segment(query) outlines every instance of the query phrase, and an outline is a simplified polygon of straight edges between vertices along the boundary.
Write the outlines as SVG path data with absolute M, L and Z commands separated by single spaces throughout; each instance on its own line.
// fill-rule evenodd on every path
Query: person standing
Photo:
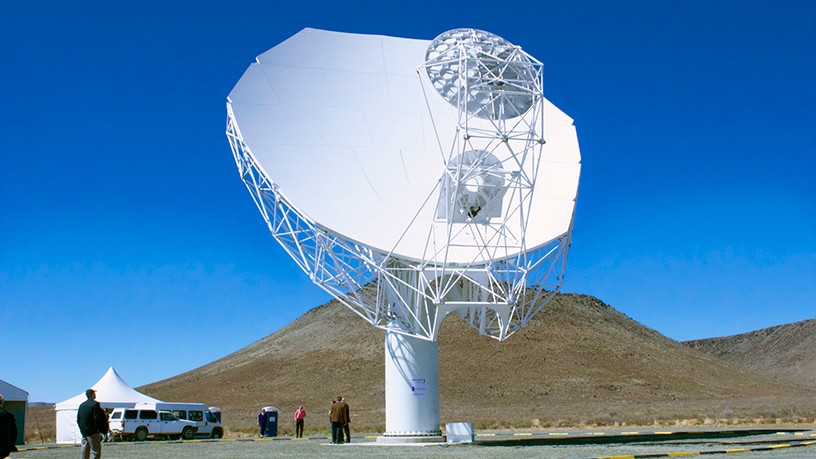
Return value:
M 18 435 L 18 431 L 15 418 L 12 413 L 7 411 L 3 408 L 4 398 L 1 394 L 0 397 L 0 458 L 5 458 L 11 454 L 9 453 L 18 451 L 15 445 Z
M 306 412 L 303 406 L 301 405 L 294 414 L 294 418 L 296 426 L 296 438 L 302 438 L 304 425 L 304 420 L 306 416 Z
M 89 459 L 92 451 L 94 459 L 99 459 L 102 455 L 102 439 L 103 435 L 107 435 L 109 428 L 107 416 L 105 412 L 101 407 L 100 403 L 95 400 L 96 395 L 94 389 L 87 389 L 85 393 L 87 398 L 79 407 L 77 413 L 77 424 L 82 435 L 81 446 L 81 458 L 85 459 Z
M 343 412 L 343 429 L 345 437 L 345 442 L 350 442 L 350 430 L 349 426 L 350 422 L 350 412 L 349 407 L 344 397 L 341 399 L 341 403 Z
M 262 408 L 258 416 L 258 423 L 260 431 L 260 437 L 263 438 L 265 433 L 266 427 L 267 418 L 265 410 L 265 408 Z
M 332 443 L 336 443 L 336 434 L 333 428 L 333 425 L 331 421 L 331 415 L 334 408 L 335 403 L 336 405 L 336 400 L 332 399 L 329 414 L 331 430 L 331 433 Z
M 332 443 L 337 444 L 343 444 L 343 425 L 344 415 L 341 401 L 342 397 L 338 396 L 335 401 L 332 402 L 331 408 L 329 413 L 331 425 L 331 431 Z

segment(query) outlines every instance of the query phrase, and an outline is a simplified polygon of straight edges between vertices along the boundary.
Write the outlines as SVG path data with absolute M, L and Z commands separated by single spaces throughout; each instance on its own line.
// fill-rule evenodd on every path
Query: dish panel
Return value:
M 228 96 L 242 138 L 264 171 L 288 200 L 316 223 L 339 235 L 371 247 L 413 259 L 425 259 L 436 212 L 446 154 L 456 136 L 456 121 L 447 102 L 436 94 L 429 94 L 427 103 L 416 67 L 422 64 L 430 41 L 305 29 L 258 57 Z M 534 191 L 526 237 L 529 249 L 541 245 L 570 230 L 580 168 L 580 156 L 573 120 L 545 100 L 545 140 L 538 183 Z M 473 259 L 474 248 L 451 248 L 451 261 Z

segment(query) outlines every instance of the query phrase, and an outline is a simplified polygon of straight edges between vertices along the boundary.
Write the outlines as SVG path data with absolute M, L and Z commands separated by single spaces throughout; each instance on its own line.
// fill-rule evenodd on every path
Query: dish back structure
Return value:
M 396 373 L 433 373 L 439 327 L 446 314 L 455 311 L 480 333 L 503 341 L 530 320 L 562 286 L 571 237 L 581 158 L 573 121 L 544 97 L 542 63 L 501 37 L 476 29 L 454 29 L 430 41 L 305 29 L 261 55 L 249 67 L 228 97 L 226 131 L 239 172 L 273 236 L 314 282 L 372 325 L 387 330 L 386 353 L 394 357 L 398 347 L 412 354 L 434 354 L 419 368 L 396 368 Z M 396 435 L 434 435 L 438 430 L 438 393 L 435 426 L 401 426 L 387 430 Z M 410 397 L 416 398 L 417 381 L 409 381 Z M 436 390 L 434 381 L 422 381 L 422 389 Z M 429 406 L 418 406 L 416 416 L 427 416 Z M 427 348 L 416 340 L 433 343 Z
M 313 281 L 373 325 L 435 340 L 442 317 L 455 309 L 481 333 L 502 340 L 521 328 L 562 285 L 580 168 L 577 138 L 572 120 L 544 99 L 542 64 L 507 41 L 488 33 L 465 28 L 445 33 L 432 42 L 305 29 L 256 59 L 229 96 L 227 135 L 242 178 L 273 235 Z

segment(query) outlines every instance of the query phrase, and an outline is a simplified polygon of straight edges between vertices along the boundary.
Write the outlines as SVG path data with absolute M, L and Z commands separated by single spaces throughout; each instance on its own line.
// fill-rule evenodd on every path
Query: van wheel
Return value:
M 147 429 L 143 427 L 139 427 L 135 432 L 133 437 L 135 441 L 142 441 L 146 440 L 148 433 Z
M 195 435 L 195 430 L 194 432 L 193 428 L 188 426 L 189 427 L 185 427 L 182 431 L 182 435 L 181 435 L 184 440 L 189 440 L 193 439 Z
M 223 433 L 222 430 L 218 429 L 214 429 L 211 434 L 211 438 L 217 439 L 221 439 L 223 437 Z

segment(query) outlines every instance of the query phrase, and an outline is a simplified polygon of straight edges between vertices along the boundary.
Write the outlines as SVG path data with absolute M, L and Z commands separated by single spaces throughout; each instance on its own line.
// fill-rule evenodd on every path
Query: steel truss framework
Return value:
M 427 99 L 441 95 L 453 106 L 451 116 L 456 116 L 457 134 L 451 146 L 442 150 L 445 167 L 440 183 L 430 194 L 425 205 L 436 205 L 436 219 L 429 230 L 425 252 L 421 259 L 411 259 L 359 243 L 318 224 L 298 209 L 264 173 L 243 138 L 229 103 L 226 132 L 240 175 L 274 237 L 315 283 L 374 326 L 427 340 L 436 340 L 442 319 L 454 310 L 482 334 L 504 340 L 525 325 L 562 286 L 573 223 L 563 235 L 536 247 L 528 247 L 525 232 L 542 155 L 544 118 L 542 64 L 517 48 L 486 32 L 459 29 L 439 36 L 430 46 L 427 61 L 417 69 Z M 474 256 L 467 262 L 449 260 L 450 251 L 466 247 Z

